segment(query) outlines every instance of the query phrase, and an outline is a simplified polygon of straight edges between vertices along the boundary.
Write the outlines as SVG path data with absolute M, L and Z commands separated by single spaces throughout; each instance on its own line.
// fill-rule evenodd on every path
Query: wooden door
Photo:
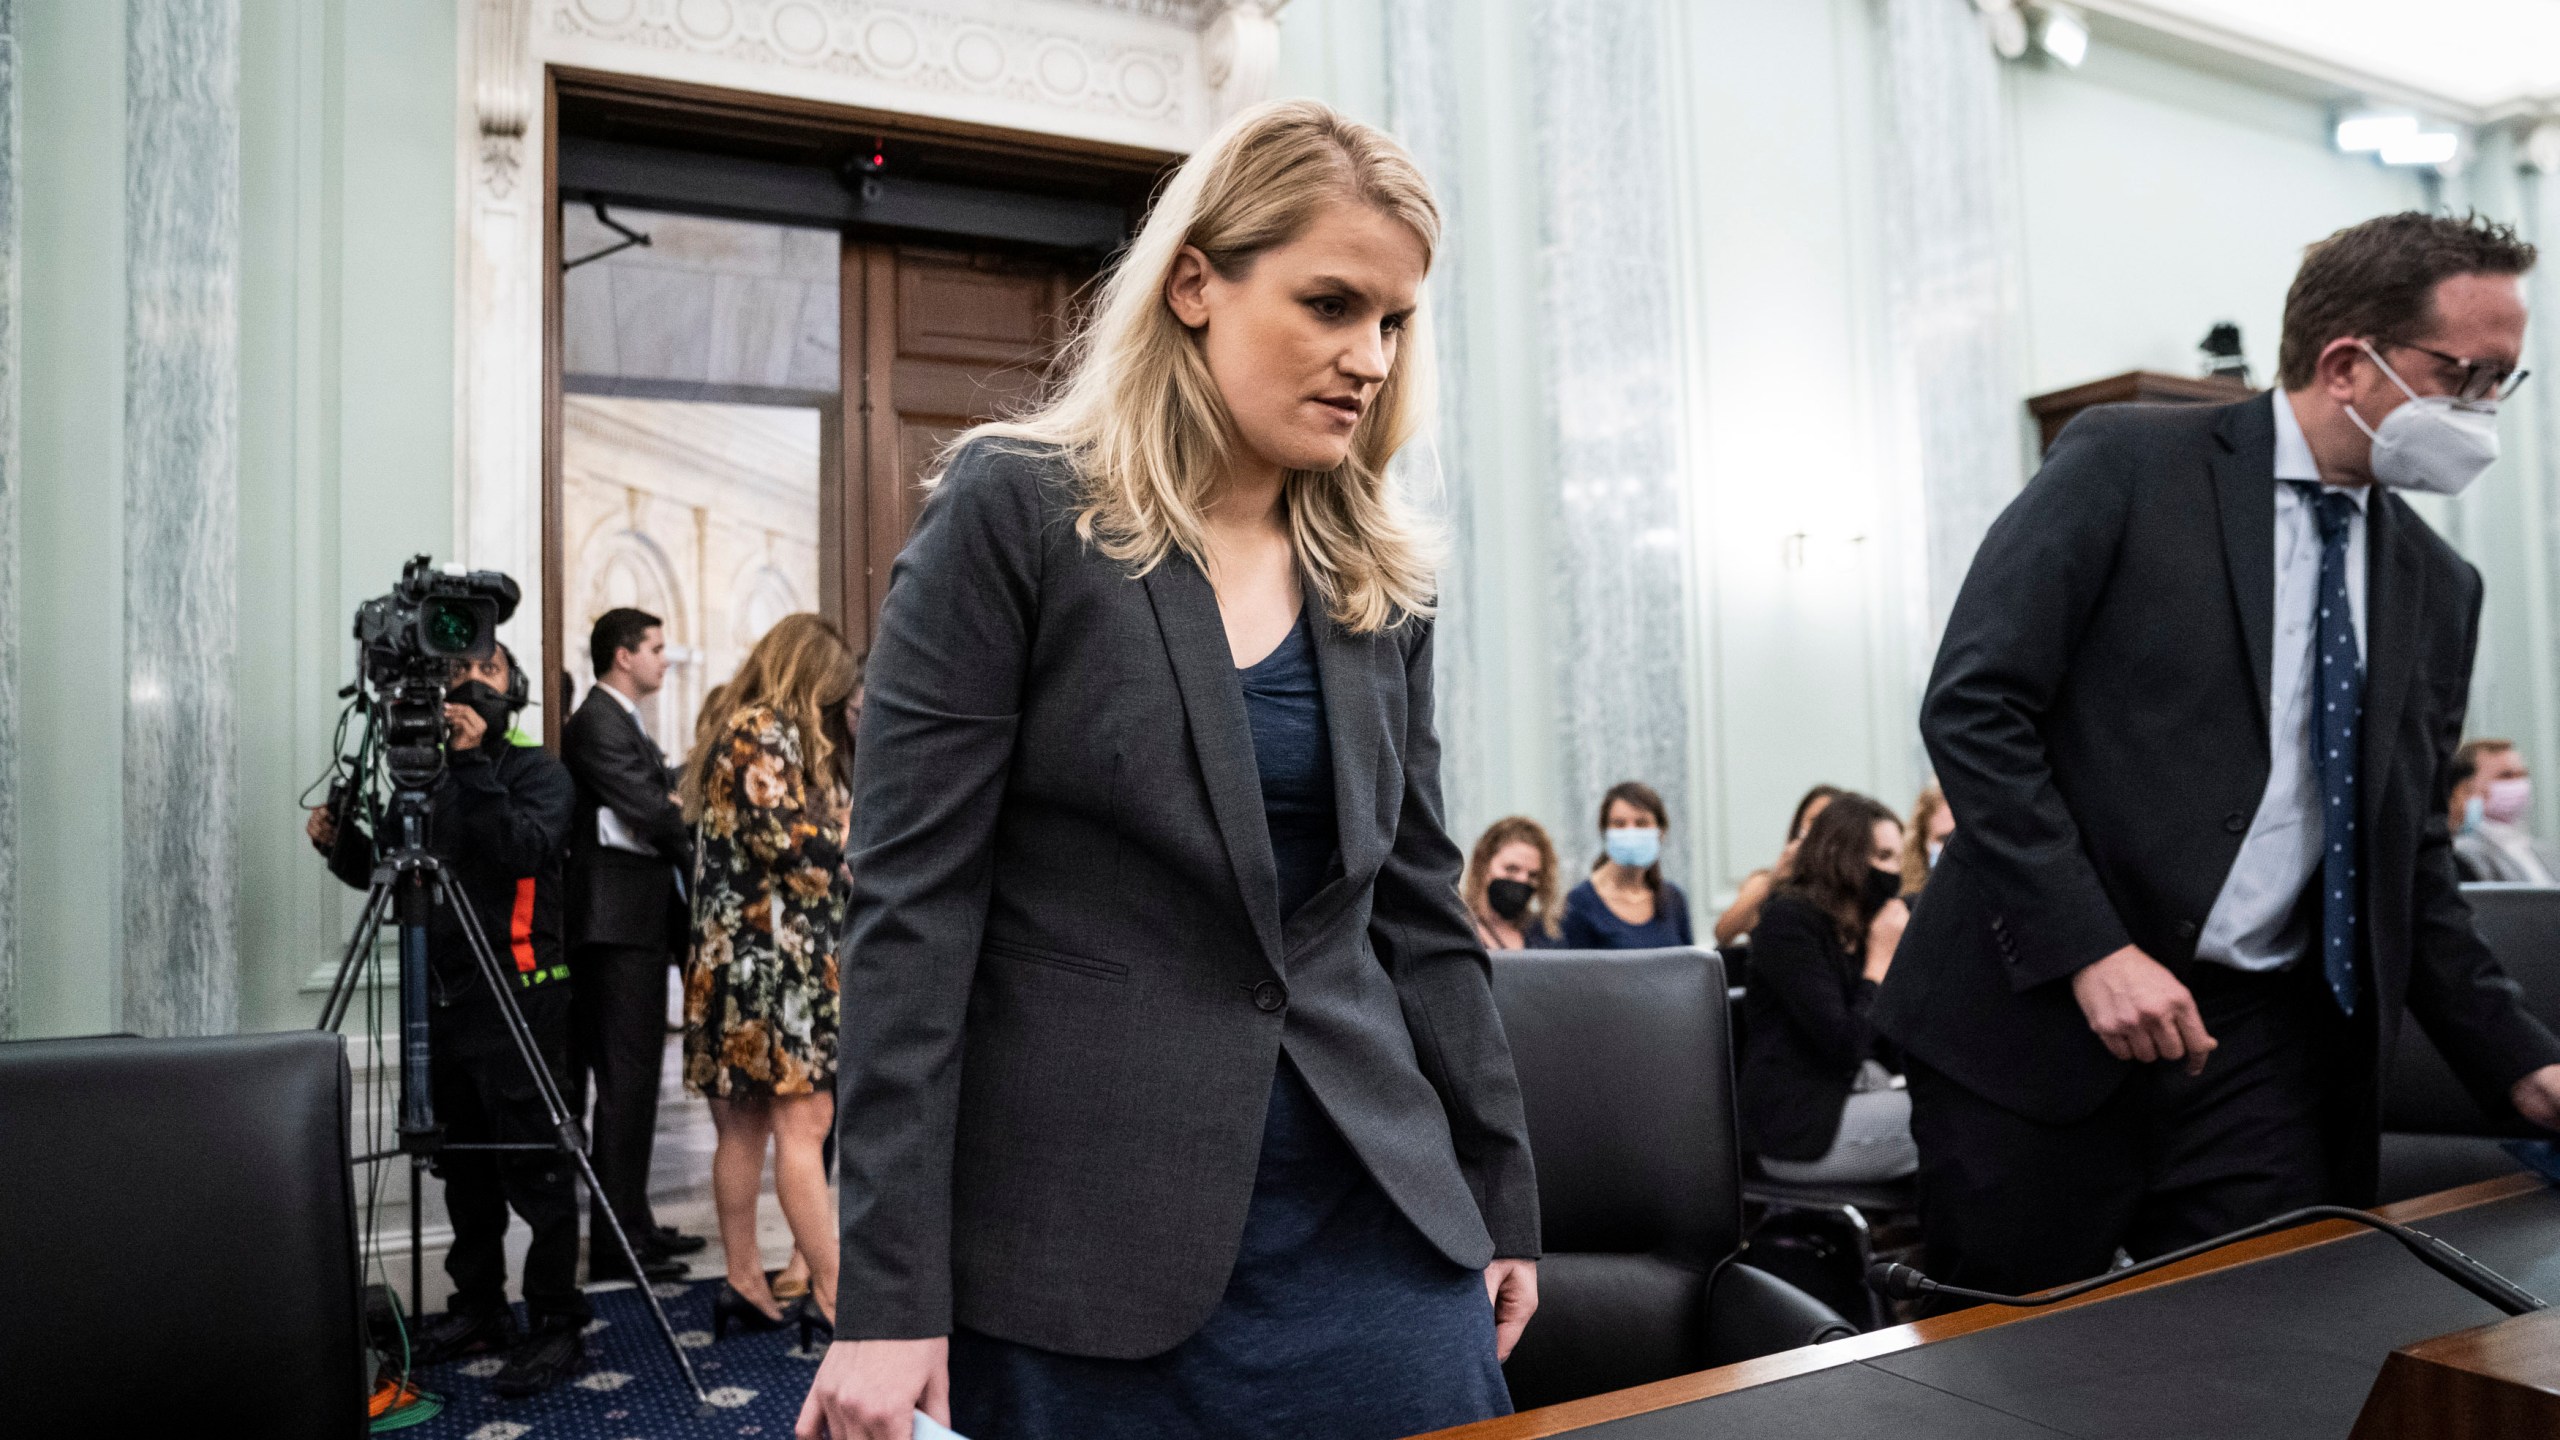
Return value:
M 845 245 L 842 275 L 845 441 L 841 447 L 841 510 L 829 517 L 843 538 L 829 589 L 841 598 L 841 617 L 857 648 L 865 650 L 896 559 L 924 496 L 920 483 L 950 439 L 974 424 L 1018 412 L 1034 402 L 1071 321 L 1072 305 L 1092 269 L 1069 262 L 851 241 Z

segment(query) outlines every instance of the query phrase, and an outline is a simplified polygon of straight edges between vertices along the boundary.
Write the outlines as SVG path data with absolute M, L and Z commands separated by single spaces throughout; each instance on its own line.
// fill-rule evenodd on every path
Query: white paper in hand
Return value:
M 912 1429 L 913 1440 L 966 1440 L 955 1432 L 937 1422 L 920 1410 L 914 1413 Z

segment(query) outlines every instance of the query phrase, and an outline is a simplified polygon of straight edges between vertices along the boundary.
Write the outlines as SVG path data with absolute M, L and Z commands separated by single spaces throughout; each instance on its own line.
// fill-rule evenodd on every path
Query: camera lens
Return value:
M 426 647 L 432 653 L 443 655 L 460 655 L 475 650 L 482 637 L 482 618 L 467 604 L 431 602 L 422 607 L 421 628 Z

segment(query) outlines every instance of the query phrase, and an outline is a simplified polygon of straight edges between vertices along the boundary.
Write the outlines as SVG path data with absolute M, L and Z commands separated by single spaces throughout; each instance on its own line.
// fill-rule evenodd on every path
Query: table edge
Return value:
M 1415 1440 L 1535 1440 L 1869 1359 L 2184 1280 L 2368 1232 L 2349 1221 L 2324 1221 L 2239 1243 L 2090 1295 L 2044 1307 L 1980 1306 L 1918 1322 L 1893 1326 L 1826 1344 L 1803 1347 L 1648 1384 L 1431 1433 Z M 2374 1208 L 2374 1214 L 2403 1224 L 2514 1198 L 2548 1188 L 2538 1175 L 2521 1172 Z

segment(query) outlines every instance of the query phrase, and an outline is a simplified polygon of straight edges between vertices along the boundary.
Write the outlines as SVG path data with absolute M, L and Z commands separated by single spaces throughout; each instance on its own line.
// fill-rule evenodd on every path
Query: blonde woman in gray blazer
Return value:
M 1534 1309 L 1539 1226 L 1520 1098 L 1442 816 L 1433 715 L 1430 550 L 1391 496 L 1384 469 L 1422 410 L 1411 321 L 1440 223 L 1426 183 L 1394 142 L 1319 105 L 1291 101 L 1244 113 L 1179 171 L 1103 294 L 1056 399 L 1019 423 L 981 428 L 956 447 L 893 574 L 873 653 L 857 761 L 851 935 L 843 959 L 839 1154 L 843 1239 L 837 1327 L 798 1433 L 903 1438 L 918 1407 L 980 1440 L 1078 1436 L 1399 1436 L 1507 1411 L 1498 1362 Z

